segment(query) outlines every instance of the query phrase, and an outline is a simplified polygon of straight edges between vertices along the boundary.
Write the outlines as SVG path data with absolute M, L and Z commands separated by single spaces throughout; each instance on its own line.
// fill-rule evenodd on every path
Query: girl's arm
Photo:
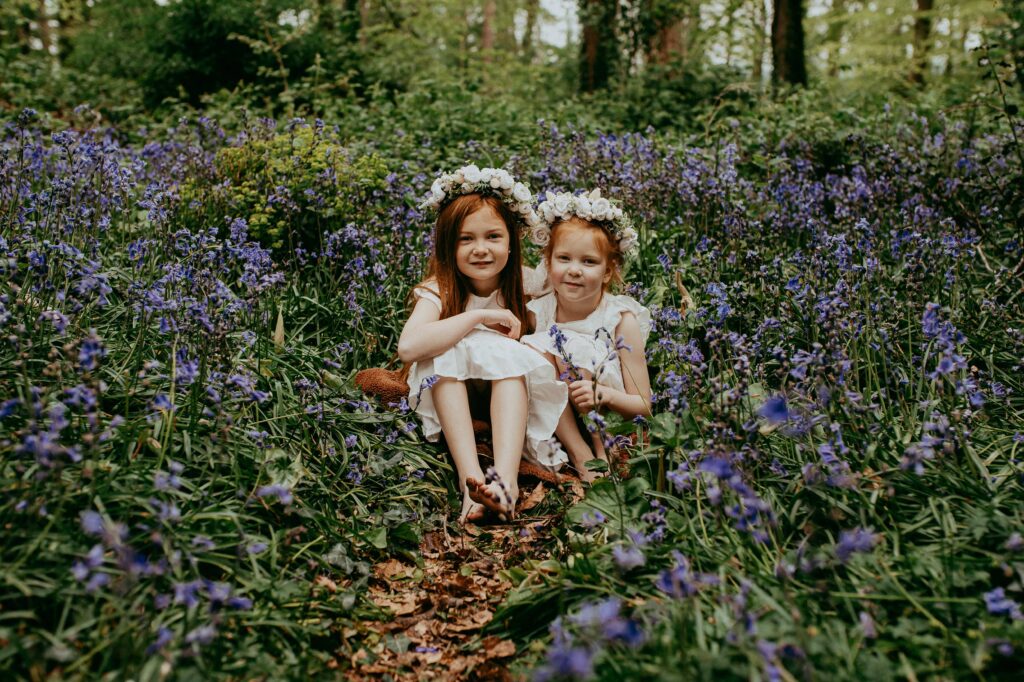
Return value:
M 401 333 L 398 346 L 398 354 L 402 362 L 409 364 L 437 356 L 454 346 L 478 324 L 506 327 L 508 331 L 503 333 L 513 339 L 519 339 L 520 322 L 511 311 L 503 309 L 480 309 L 469 311 L 441 320 L 439 308 L 431 301 L 421 298 L 417 302 Z
M 598 386 L 599 404 L 612 410 L 625 417 L 630 418 L 640 415 L 647 417 L 651 417 L 651 390 L 644 350 L 644 338 L 638 321 L 635 315 L 625 311 L 616 330 L 616 338 L 621 336 L 624 342 L 632 350 L 622 349 L 619 352 L 625 391 L 621 391 L 604 386 Z

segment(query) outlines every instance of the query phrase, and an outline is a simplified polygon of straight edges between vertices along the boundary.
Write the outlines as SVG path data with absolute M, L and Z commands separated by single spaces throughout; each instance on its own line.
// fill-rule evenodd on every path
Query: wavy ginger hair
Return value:
M 426 282 L 433 278 L 436 282 L 442 306 L 440 319 L 445 319 L 464 312 L 471 290 L 467 277 L 458 270 L 456 259 L 458 240 L 463 223 L 467 217 L 486 206 L 491 208 L 504 223 L 509 235 L 509 259 L 500 275 L 499 288 L 506 307 L 520 320 L 522 330 L 526 330 L 528 321 L 522 274 L 522 251 L 519 230 L 519 218 L 508 206 L 496 197 L 474 193 L 458 196 L 441 210 L 438 216 L 434 233 L 434 245 L 426 279 L 415 286 L 427 289 Z

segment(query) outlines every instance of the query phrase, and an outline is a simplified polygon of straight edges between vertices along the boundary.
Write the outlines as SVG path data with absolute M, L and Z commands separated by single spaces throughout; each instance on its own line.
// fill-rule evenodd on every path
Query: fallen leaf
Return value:
M 273 334 L 273 341 L 274 345 L 280 348 L 283 348 L 285 344 L 285 331 L 283 315 L 283 310 L 279 308 L 276 323 L 275 330 Z
M 489 636 L 482 641 L 482 649 L 490 658 L 505 658 L 513 656 L 516 652 L 516 646 L 511 640 L 502 640 L 496 636 Z
M 584 499 L 585 493 L 582 482 L 578 479 L 573 478 L 570 482 L 572 501 L 574 504 Z
M 522 500 L 522 501 L 518 511 L 523 512 L 531 509 L 538 505 L 545 497 L 545 488 L 543 482 L 539 482 L 526 498 Z
M 408 615 L 417 611 L 419 607 L 419 594 L 412 592 L 388 594 L 371 589 L 370 595 L 372 600 L 377 606 L 391 610 L 395 616 L 401 616 Z
M 326 576 L 318 575 L 314 581 L 314 586 L 322 587 L 333 593 L 337 592 L 338 587 L 336 582 Z
M 374 566 L 374 573 L 379 577 L 385 579 L 391 579 L 397 576 L 401 577 L 405 577 L 412 569 L 404 564 L 394 559 L 390 559 Z
M 488 610 L 481 610 L 473 614 L 467 619 L 448 623 L 448 630 L 456 632 L 465 632 L 479 629 L 493 619 L 493 614 Z

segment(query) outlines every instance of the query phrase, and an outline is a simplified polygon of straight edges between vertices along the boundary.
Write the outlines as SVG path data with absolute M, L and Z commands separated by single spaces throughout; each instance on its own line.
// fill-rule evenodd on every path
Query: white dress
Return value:
M 479 379 L 488 381 L 521 376 L 525 377 L 528 401 L 526 437 L 528 442 L 539 442 L 551 438 L 568 398 L 567 386 L 557 378 L 555 370 L 545 358 L 522 344 L 482 325 L 477 325 L 451 348 L 433 358 L 414 363 L 410 368 L 408 383 L 410 391 L 409 403 L 421 418 L 425 437 L 430 441 L 438 441 L 441 429 L 430 388 L 432 377 L 454 378 L 458 380 Z M 465 311 L 488 308 L 502 309 L 499 290 L 486 297 L 470 295 Z M 420 286 L 413 289 L 415 298 L 429 300 L 441 310 L 441 300 L 435 292 Z
M 564 358 L 556 346 L 555 339 L 550 333 L 551 327 L 555 325 L 565 338 L 563 347 L 576 367 L 592 372 L 598 384 L 624 391 L 621 362 L 615 349 L 616 331 L 624 312 L 631 312 L 637 317 L 645 344 L 651 328 L 651 315 L 648 309 L 629 296 L 605 293 L 597 308 L 583 320 L 560 323 L 556 323 L 557 301 L 554 292 L 528 302 L 527 308 L 534 313 L 536 320 L 536 332 L 522 338 L 522 342 L 544 353 L 549 353 L 558 358 Z M 642 348 L 632 350 L 643 352 Z

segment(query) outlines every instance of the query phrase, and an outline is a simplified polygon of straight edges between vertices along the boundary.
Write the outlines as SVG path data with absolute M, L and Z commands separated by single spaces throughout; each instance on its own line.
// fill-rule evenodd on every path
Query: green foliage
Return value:
M 306 40 L 317 18 L 309 15 L 304 3 L 297 0 L 261 0 L 256 3 L 245 1 L 183 0 L 162 5 L 146 0 L 98 3 L 92 23 L 75 38 L 69 65 L 95 73 L 104 73 L 137 81 L 143 89 L 148 106 L 157 107 L 168 97 L 180 97 L 196 105 L 203 94 L 233 88 L 243 82 L 259 85 L 273 94 L 285 90 L 291 73 L 303 74 L 314 62 L 315 54 L 323 47 L 322 40 Z M 282 17 L 294 17 L 282 24 Z
M 354 155 L 312 127 L 299 127 L 286 134 L 246 139 L 241 145 L 222 149 L 215 160 L 215 174 L 209 178 L 188 178 L 182 185 L 182 214 L 177 218 L 187 225 L 197 217 L 188 206 L 198 204 L 208 224 L 224 224 L 225 217 L 243 218 L 248 223 L 250 234 L 263 244 L 276 250 L 292 251 L 298 246 L 314 250 L 323 249 L 323 232 L 339 229 L 350 223 L 364 223 L 375 191 L 383 189 L 388 170 L 381 158 L 375 155 Z

